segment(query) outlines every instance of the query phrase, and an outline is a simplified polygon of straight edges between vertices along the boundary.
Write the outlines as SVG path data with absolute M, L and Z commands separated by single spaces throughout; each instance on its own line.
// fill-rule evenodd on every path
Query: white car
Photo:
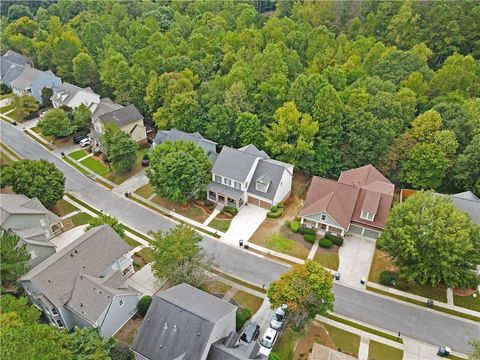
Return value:
M 81 147 L 85 147 L 90 145 L 90 139 L 88 138 L 84 138 L 86 139 L 82 139 L 79 143 L 79 144 Z
M 274 315 L 273 315 L 270 323 L 270 327 L 276 330 L 280 330 L 283 326 L 285 322 L 285 311 L 288 307 L 286 305 L 282 305 L 276 309 Z
M 278 331 L 274 329 L 270 328 L 268 328 L 265 332 L 261 340 L 260 341 L 260 351 L 259 349 L 260 354 L 264 355 L 268 357 L 272 350 L 278 338 Z

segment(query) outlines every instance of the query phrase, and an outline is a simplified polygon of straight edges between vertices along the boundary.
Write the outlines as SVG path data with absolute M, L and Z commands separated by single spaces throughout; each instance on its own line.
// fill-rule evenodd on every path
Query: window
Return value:
M 234 185 L 235 189 L 241 190 L 241 183 L 240 183 L 236 181 L 235 180 Z
M 324 214 L 321 215 L 321 220 L 324 221 L 326 220 L 326 215 Z
M 58 313 L 56 309 L 57 308 L 52 308 L 51 311 L 53 315 L 58 315 Z
M 63 320 L 58 319 L 57 321 L 56 319 L 59 328 L 63 328 L 64 326 L 63 322 L 61 321 Z
M 215 201 L 216 201 L 216 193 L 211 191 L 209 191 L 209 199 Z
M 266 193 L 268 190 L 269 184 L 265 184 L 257 181 L 256 184 L 256 190 L 261 192 Z
M 231 186 L 231 182 L 232 183 L 230 179 L 226 178 L 224 178 L 224 184 L 229 185 L 227 186 Z
M 373 221 L 375 214 L 364 211 L 362 211 L 360 217 L 362 219 L 370 221 Z
M 214 181 L 218 183 L 222 183 L 222 177 L 218 175 L 215 175 L 214 178 L 215 180 Z
M 123 307 L 124 303 L 125 302 L 121 299 L 119 302 L 120 307 Z

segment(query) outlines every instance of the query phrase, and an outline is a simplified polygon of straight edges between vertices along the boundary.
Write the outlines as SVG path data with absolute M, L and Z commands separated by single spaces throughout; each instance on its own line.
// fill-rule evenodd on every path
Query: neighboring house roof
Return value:
M 88 92 L 94 94 L 94 93 L 90 87 L 83 88 L 83 89 L 75 85 L 65 82 L 53 93 L 50 99 L 61 105 L 66 105 L 67 107 L 69 103 L 74 97 L 78 92 L 83 91 Z
M 45 214 L 50 222 L 51 225 L 55 224 L 61 221 L 59 217 L 46 208 L 37 198 L 31 199 L 24 195 L 20 194 L 0 194 L 0 225 L 3 225 L 9 216 L 15 214 Z
M 108 225 L 103 225 L 90 230 L 68 245 L 39 264 L 20 279 L 20 281 L 31 281 L 39 291 L 57 307 L 64 305 L 71 300 L 71 296 L 75 286 L 75 281 L 79 274 L 85 274 L 97 277 L 109 266 L 115 261 L 130 250 L 130 246 Z
M 12 228 L 9 230 L 18 236 L 26 243 L 32 245 L 42 246 L 47 247 L 51 247 L 55 248 L 56 246 L 48 240 L 49 234 L 46 234 L 44 229 L 40 225 L 35 227 L 28 228 L 22 229 L 16 229 Z
M 25 64 L 33 65 L 32 59 L 17 52 L 12 50 L 8 50 L 2 57 L 2 60 L 5 59 L 12 62 L 13 63 L 21 65 L 27 65 Z
M 248 189 L 248 193 L 262 197 L 273 201 L 278 188 L 279 188 L 283 174 L 287 169 L 283 166 L 267 161 L 263 160 L 259 160 L 254 173 Z M 257 181 L 263 183 L 267 188 L 267 192 L 259 191 L 256 187 Z
M 250 144 L 238 149 L 239 150 L 250 154 L 264 159 L 268 159 L 269 157 L 267 153 L 262 150 L 260 150 L 253 145 L 254 144 Z
M 11 82 L 11 86 L 14 87 L 21 89 L 25 89 L 31 86 L 31 85 L 43 72 L 40 70 L 30 67 L 26 66 L 24 70 L 16 79 Z
M 91 119 L 95 120 L 102 115 L 122 108 L 123 106 L 119 104 L 113 102 L 111 99 L 107 98 L 103 98 L 100 102 L 95 110 L 92 114 Z
M 121 127 L 122 127 L 131 123 L 139 120 L 143 120 L 143 116 L 133 104 L 123 107 L 117 109 L 103 114 L 98 117 L 100 121 L 109 123 L 113 123 Z
M 301 216 L 307 216 L 325 212 L 341 225 L 344 229 L 348 229 L 350 222 L 354 222 L 367 226 L 383 229 L 388 216 L 393 198 L 394 185 L 370 164 L 362 167 L 345 171 L 341 173 L 338 181 L 330 180 L 318 177 L 313 178 L 305 200 L 304 207 L 300 213 Z M 360 217 L 362 211 L 368 212 L 375 215 L 373 221 L 362 219 Z
M 460 193 L 451 195 L 449 196 L 457 208 L 468 214 L 474 223 L 480 224 L 480 200 L 475 194 L 470 191 Z
M 0 82 L 3 83 L 10 85 L 10 83 L 18 77 L 23 71 L 25 66 L 21 65 L 15 64 L 7 60 L 2 59 L 1 61 L 1 65 Z
M 211 172 L 243 183 L 247 178 L 252 168 L 259 157 L 249 152 L 244 151 L 226 146 L 224 146 L 212 168 Z
M 186 284 L 181 284 L 155 295 L 132 347 L 134 351 L 150 359 L 171 359 L 194 360 L 199 358 L 205 351 L 216 322 L 222 319 L 229 314 L 236 311 L 237 307 L 225 301 Z

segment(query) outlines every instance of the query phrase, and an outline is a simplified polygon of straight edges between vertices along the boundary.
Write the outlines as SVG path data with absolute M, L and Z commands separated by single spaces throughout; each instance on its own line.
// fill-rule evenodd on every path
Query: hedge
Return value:
M 310 234 L 304 234 L 304 239 L 309 242 L 312 243 L 316 240 L 316 235 Z
M 316 229 L 312 228 L 308 228 L 303 226 L 300 226 L 298 230 L 299 233 L 304 234 L 310 234 L 314 235 L 316 233 Z
M 147 295 L 146 295 L 142 297 L 138 303 L 138 311 L 140 315 L 144 317 L 145 316 L 152 301 L 152 297 Z
M 343 243 L 343 238 L 330 233 L 326 235 L 325 234 L 325 238 L 331 240 L 333 243 L 334 244 L 340 247 Z
M 236 328 L 237 332 L 241 330 L 246 321 L 251 318 L 252 314 L 252 312 L 247 308 L 240 308 L 242 309 L 237 309 L 236 316 Z
M 223 212 L 224 212 L 228 213 L 232 215 L 236 215 L 238 213 L 238 209 L 234 207 L 230 206 L 224 206 L 223 208 Z
M 388 286 L 392 286 L 395 280 L 396 283 L 397 275 L 397 274 L 391 271 L 382 271 L 379 275 L 379 280 L 382 285 Z
M 283 212 L 283 208 L 279 208 L 275 206 L 273 207 L 272 207 L 271 211 L 268 212 L 267 215 L 268 218 L 278 218 L 282 216 Z
M 299 230 L 300 225 L 300 221 L 296 221 L 298 220 L 294 221 L 291 221 L 289 227 L 290 225 L 290 229 L 294 232 L 297 233 Z
M 321 238 L 319 242 L 319 246 L 323 248 L 330 248 L 333 244 L 334 243 L 330 240 L 326 238 Z

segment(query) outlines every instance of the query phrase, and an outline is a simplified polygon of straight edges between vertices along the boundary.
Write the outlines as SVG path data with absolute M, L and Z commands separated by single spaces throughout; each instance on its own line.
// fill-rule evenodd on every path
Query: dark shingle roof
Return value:
M 258 163 L 248 189 L 248 193 L 262 197 L 273 201 L 274 198 L 281 181 L 284 171 L 286 171 L 286 168 L 282 166 L 261 159 Z M 258 180 L 268 186 L 267 192 L 265 193 L 256 189 L 256 184 Z
M 227 177 L 237 181 L 244 182 L 247 178 L 249 173 L 258 157 L 250 153 L 239 150 L 226 146 L 224 146 L 221 151 L 211 171 L 212 173 Z
M 133 104 L 129 105 L 110 112 L 107 112 L 99 116 L 99 119 L 103 122 L 114 123 L 120 127 L 122 127 L 134 121 L 143 120 L 143 116 Z

